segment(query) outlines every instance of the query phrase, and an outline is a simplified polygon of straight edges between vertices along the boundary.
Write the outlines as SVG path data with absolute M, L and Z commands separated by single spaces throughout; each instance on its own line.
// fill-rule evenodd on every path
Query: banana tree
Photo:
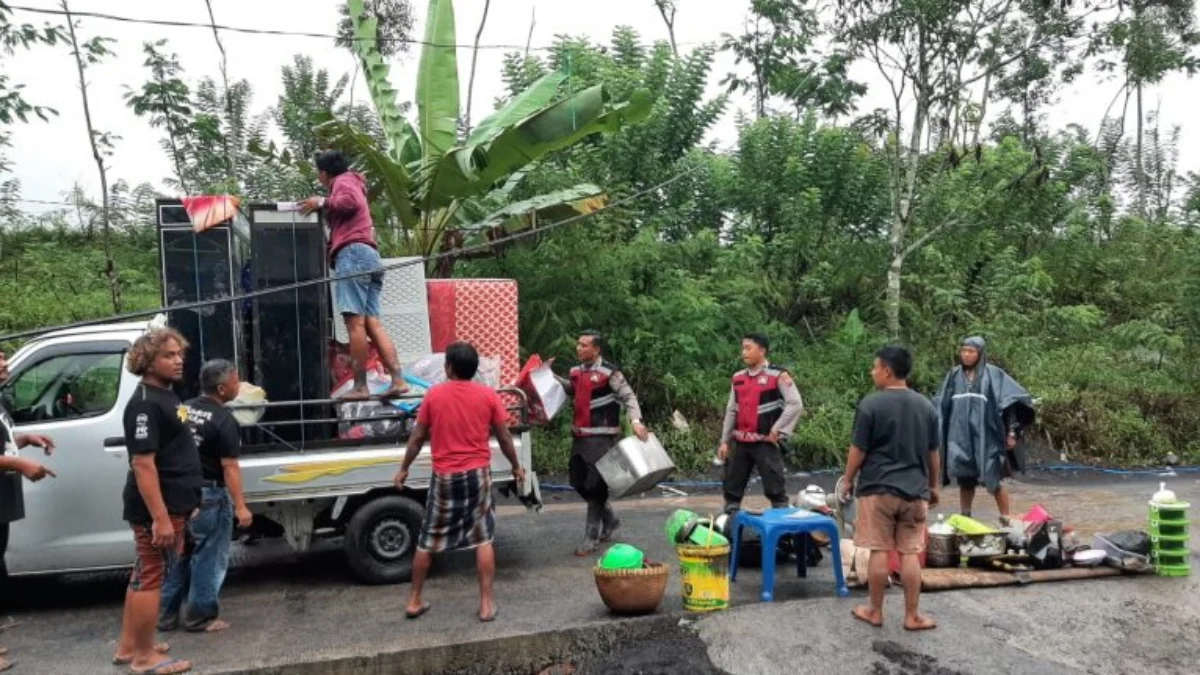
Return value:
M 595 211 L 607 202 L 603 189 L 585 183 L 518 201 L 511 199 L 534 164 L 548 154 L 570 146 L 593 134 L 614 132 L 647 116 L 653 103 L 650 92 L 638 92 L 627 100 L 613 101 L 603 85 L 564 94 L 568 73 L 550 72 L 483 121 L 464 138 L 459 133 L 460 99 L 453 0 L 430 0 L 415 97 L 418 116 L 415 128 L 400 111 L 396 92 L 389 82 L 390 68 L 377 46 L 377 20 L 364 14 L 363 0 L 349 0 L 348 7 L 356 38 L 354 46 L 387 142 L 382 149 L 371 136 L 343 121 L 328 118 L 317 127 L 325 142 L 356 158 L 368 181 L 374 202 L 403 228 L 405 254 L 426 256 L 453 251 L 540 223 Z M 439 276 L 449 276 L 455 258 L 452 254 L 428 271 Z

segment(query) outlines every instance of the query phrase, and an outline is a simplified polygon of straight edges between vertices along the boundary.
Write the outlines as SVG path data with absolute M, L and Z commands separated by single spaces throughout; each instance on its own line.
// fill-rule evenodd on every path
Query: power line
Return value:
M 303 31 L 290 31 L 274 29 L 260 29 L 209 23 L 130 17 L 99 12 L 71 11 L 72 16 L 122 23 L 158 26 L 162 27 L 212 29 L 242 34 L 287 37 L 301 37 L 337 40 L 342 39 L 338 34 Z M 393 42 L 434 47 L 472 49 L 476 48 L 475 44 L 437 43 L 411 38 L 388 38 L 384 37 L 368 38 L 349 37 L 350 41 L 366 41 Z M 10 4 L 6 6 L 13 10 L 43 15 L 58 16 L 67 16 L 66 11 L 55 9 L 30 7 Z M 479 49 L 525 52 L 527 45 L 491 44 L 479 44 Z M 677 46 L 693 46 L 715 44 L 708 41 L 678 42 Z M 528 48 L 537 51 L 556 51 L 560 46 L 536 46 Z
M 0 343 L 37 337 L 50 333 L 151 317 L 165 312 L 193 310 L 211 306 L 242 301 L 358 277 L 370 275 L 375 272 L 334 275 L 216 299 L 177 304 L 172 306 L 126 313 L 47 328 L 34 329 L 0 336 Z M 659 183 L 587 213 L 578 215 L 553 223 L 524 230 L 474 246 L 411 259 L 385 266 L 380 270 L 386 272 L 451 257 L 466 256 L 474 253 L 485 252 L 497 246 L 528 238 L 542 233 L 576 223 L 609 210 L 631 203 L 661 190 L 700 170 L 704 165 L 699 165 L 690 169 L 682 171 Z

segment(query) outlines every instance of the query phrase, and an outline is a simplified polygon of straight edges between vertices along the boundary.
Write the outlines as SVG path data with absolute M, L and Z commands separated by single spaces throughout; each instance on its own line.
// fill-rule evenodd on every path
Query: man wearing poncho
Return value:
M 949 372 L 933 400 L 939 416 L 944 485 L 955 479 L 959 485 L 961 512 L 970 516 L 976 488 L 981 484 L 995 497 L 1002 523 L 1008 523 L 1011 507 L 1009 495 L 1002 482 L 1015 470 L 1024 471 L 1024 463 L 1016 454 L 1018 438 L 1034 421 L 1033 400 L 1027 391 L 1003 370 L 987 361 L 985 340 L 980 337 L 970 337 L 963 341 L 959 352 L 960 364 Z

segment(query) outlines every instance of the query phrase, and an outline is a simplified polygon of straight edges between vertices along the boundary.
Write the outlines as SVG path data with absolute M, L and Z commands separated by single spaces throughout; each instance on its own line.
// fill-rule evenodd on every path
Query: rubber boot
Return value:
M 600 503 L 589 501 L 588 505 L 584 539 L 575 552 L 576 556 L 583 557 L 591 555 L 596 551 L 602 526 L 604 505 Z
M 600 541 L 605 542 L 610 542 L 621 525 L 621 521 L 617 516 L 610 502 L 606 502 L 603 507 L 602 516 L 602 527 L 600 535 Z

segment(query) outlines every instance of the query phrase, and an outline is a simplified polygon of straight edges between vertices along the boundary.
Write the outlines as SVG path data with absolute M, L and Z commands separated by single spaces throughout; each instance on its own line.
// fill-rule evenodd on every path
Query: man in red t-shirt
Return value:
M 479 356 L 475 348 L 465 342 L 455 342 L 446 349 L 444 369 L 449 380 L 430 389 L 421 404 L 416 426 L 410 437 L 405 458 L 394 482 L 402 490 L 410 468 L 428 438 L 432 448 L 433 476 L 427 498 L 425 517 L 414 561 L 411 593 L 405 612 L 407 618 L 414 619 L 428 611 L 430 604 L 422 600 L 422 588 L 432 562 L 433 554 L 451 550 L 475 549 L 480 587 L 479 620 L 485 622 L 494 621 L 497 611 L 492 588 L 495 571 L 495 558 L 492 544 L 495 519 L 489 467 L 491 459 L 490 436 L 494 434 L 502 451 L 511 464 L 514 478 L 523 482 L 524 476 L 507 423 L 508 413 L 495 391 L 472 380 L 478 370 Z

